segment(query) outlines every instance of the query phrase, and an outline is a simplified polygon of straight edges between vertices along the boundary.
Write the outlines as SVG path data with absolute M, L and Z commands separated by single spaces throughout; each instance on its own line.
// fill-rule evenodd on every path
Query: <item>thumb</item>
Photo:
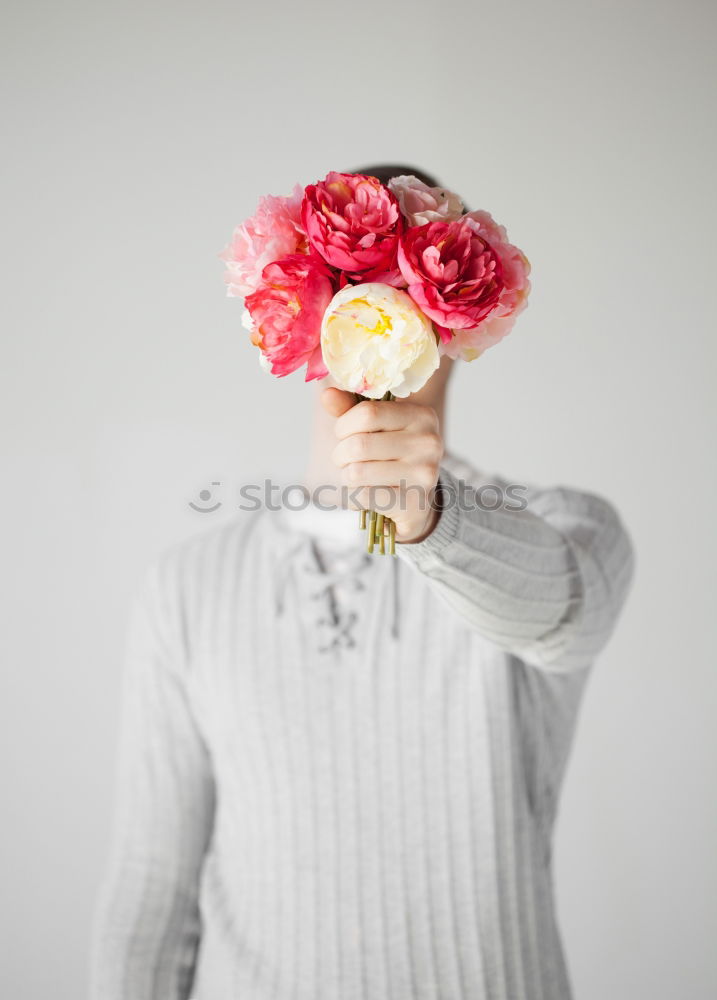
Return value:
M 341 416 L 354 406 L 356 402 L 356 397 L 354 393 L 339 389 L 335 387 L 330 387 L 322 391 L 321 398 L 321 402 L 324 408 L 329 415 L 337 418 Z

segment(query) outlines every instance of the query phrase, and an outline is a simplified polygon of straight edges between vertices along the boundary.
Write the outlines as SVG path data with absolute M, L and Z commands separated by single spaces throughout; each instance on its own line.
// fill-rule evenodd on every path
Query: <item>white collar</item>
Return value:
M 301 509 L 282 506 L 280 512 L 283 521 L 294 530 L 325 540 L 339 543 L 360 541 L 361 536 L 359 528 L 359 512 L 352 509 L 327 509 L 310 501 Z

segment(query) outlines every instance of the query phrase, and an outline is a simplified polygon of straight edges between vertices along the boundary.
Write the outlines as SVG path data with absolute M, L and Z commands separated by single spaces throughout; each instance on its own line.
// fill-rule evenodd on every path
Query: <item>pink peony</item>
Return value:
M 464 206 L 458 195 L 439 187 L 430 187 L 413 175 L 401 175 L 391 179 L 387 186 L 397 198 L 403 215 L 410 226 L 419 226 L 434 221 L 452 221 L 462 217 Z
M 231 242 L 219 256 L 228 264 L 224 277 L 228 286 L 227 295 L 243 297 L 252 293 L 259 287 L 264 266 L 287 255 L 308 251 L 308 241 L 301 223 L 301 206 L 303 198 L 303 188 L 297 184 L 291 196 L 265 196 L 260 199 L 255 214 L 234 230 Z
M 474 327 L 490 313 L 498 301 L 502 287 L 502 264 L 497 252 L 465 220 L 450 222 L 435 222 L 409 229 L 402 237 L 398 255 L 400 269 L 408 285 L 409 292 L 419 306 L 438 326 L 442 339 L 450 337 L 450 330 Z
M 398 286 L 404 283 L 398 270 L 396 258 L 402 219 L 398 203 L 394 195 L 374 177 L 330 172 L 324 181 L 306 187 L 302 211 L 303 225 L 311 244 L 329 265 L 346 273 L 349 280 L 365 282 L 381 282 Z
M 323 361 L 320 340 L 322 318 L 334 294 L 334 289 L 330 271 L 317 254 L 290 254 L 264 267 L 258 289 L 246 297 L 245 304 L 252 321 L 252 342 L 259 347 L 273 374 L 279 376 L 287 375 L 307 362 L 306 381 L 323 377 L 328 373 Z
M 444 351 L 453 334 L 463 330 L 474 330 L 488 319 L 504 318 L 520 311 L 529 291 L 527 280 L 529 263 L 522 253 L 508 242 L 504 227 L 497 225 L 488 212 L 475 211 L 453 222 L 435 222 L 407 230 L 401 240 L 398 257 L 400 269 L 408 284 L 408 291 L 420 307 L 435 323 L 444 344 Z M 495 334 L 500 329 L 505 336 L 506 323 L 494 327 Z
M 470 224 L 499 253 L 502 266 L 502 287 L 497 304 L 488 316 L 480 323 L 472 328 L 454 329 L 454 337 L 442 343 L 441 351 L 453 358 L 472 360 L 489 347 L 495 344 L 510 332 L 518 315 L 526 308 L 531 287 L 528 276 L 531 270 L 530 262 L 520 249 L 508 242 L 505 228 L 497 224 L 488 211 L 476 210 L 465 217 L 472 220 Z

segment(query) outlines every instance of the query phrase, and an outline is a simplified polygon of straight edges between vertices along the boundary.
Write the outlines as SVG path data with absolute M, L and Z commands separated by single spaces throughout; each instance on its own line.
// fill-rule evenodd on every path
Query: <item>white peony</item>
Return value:
M 462 216 L 464 209 L 462 201 L 457 194 L 439 187 L 430 187 L 413 175 L 401 175 L 391 179 L 388 183 L 388 187 L 398 200 L 402 213 L 410 226 L 418 226 L 437 221 L 449 222 L 457 220 Z
M 324 362 L 336 385 L 340 388 L 379 400 L 389 391 L 395 396 L 404 397 L 420 389 L 439 366 L 440 360 L 436 336 L 431 322 L 406 292 L 382 283 L 366 283 L 345 287 L 334 296 L 323 316 L 321 335 L 321 345 Z

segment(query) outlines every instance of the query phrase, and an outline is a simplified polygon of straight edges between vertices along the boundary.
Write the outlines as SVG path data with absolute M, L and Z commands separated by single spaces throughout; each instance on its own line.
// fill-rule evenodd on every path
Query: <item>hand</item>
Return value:
M 342 471 L 342 480 L 349 489 L 349 505 L 356 509 L 375 509 L 396 523 L 396 541 L 403 543 L 419 542 L 432 533 L 441 514 L 432 506 L 433 492 L 438 480 L 440 462 L 445 452 L 438 417 L 434 409 L 402 399 L 389 401 L 363 400 L 356 404 L 354 394 L 331 387 L 322 392 L 321 402 L 328 413 L 336 418 L 335 430 L 338 442 L 331 455 L 332 460 Z

